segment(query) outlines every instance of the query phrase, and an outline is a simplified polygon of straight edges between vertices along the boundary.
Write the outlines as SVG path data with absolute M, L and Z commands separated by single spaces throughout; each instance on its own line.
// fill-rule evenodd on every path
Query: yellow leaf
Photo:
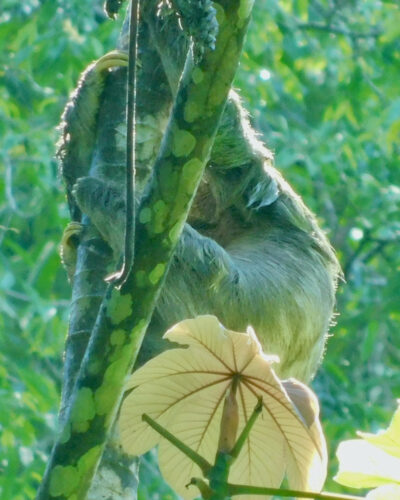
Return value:
M 183 498 L 193 498 L 198 495 L 196 488 L 185 488 L 191 478 L 202 476 L 198 467 L 168 441 L 162 438 L 141 419 L 145 413 L 209 462 L 214 462 L 219 440 L 222 410 L 226 395 L 233 384 L 237 384 L 236 394 L 239 418 L 238 433 L 242 431 L 260 396 L 263 402 L 262 414 L 258 417 L 243 448 L 230 469 L 229 483 L 271 487 L 279 487 L 286 473 L 291 488 L 318 490 L 322 488 L 326 474 L 326 445 L 318 420 L 318 403 L 310 391 L 296 380 L 285 381 L 286 389 L 270 367 L 277 357 L 265 355 L 253 331 L 239 333 L 225 329 L 214 316 L 201 316 L 178 324 L 165 333 L 165 338 L 184 346 L 164 352 L 147 363 L 132 375 L 127 385 L 128 394 L 122 405 L 119 424 L 122 445 L 126 452 L 140 455 L 159 443 L 160 470 L 167 481 Z M 298 402 L 293 403 L 288 395 L 291 391 Z
M 365 500 L 400 500 L 400 486 L 391 484 L 389 485 L 382 486 L 368 493 Z
M 349 440 L 341 443 L 338 448 L 337 455 L 339 462 L 339 469 L 338 473 L 334 479 L 341 484 L 346 486 L 358 488 L 369 488 L 384 485 L 388 483 L 395 483 L 400 484 L 400 458 L 396 458 L 364 440 Z
M 400 497 L 400 405 L 396 411 L 388 428 L 375 434 L 360 432 L 356 433 L 363 439 L 345 441 L 340 444 L 336 454 L 339 460 L 339 470 L 337 475 L 334 479 L 342 485 L 358 488 L 381 487 L 368 494 L 367 498 L 376 500 L 390 498 L 394 500 Z M 393 490 L 397 492 L 395 496 L 389 495 L 385 497 L 386 493 Z
M 358 431 L 357 434 L 365 440 L 377 447 L 390 454 L 396 457 L 400 458 L 400 405 L 396 411 L 388 428 L 388 429 L 381 431 L 376 434 L 372 434 Z M 400 471 L 399 473 L 399 480 L 400 478 Z

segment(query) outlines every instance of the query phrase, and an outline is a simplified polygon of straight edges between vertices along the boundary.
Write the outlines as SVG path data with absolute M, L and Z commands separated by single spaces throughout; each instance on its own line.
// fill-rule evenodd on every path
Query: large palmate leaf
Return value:
M 183 346 L 160 354 L 133 374 L 127 385 L 128 394 L 122 406 L 120 420 L 121 440 L 126 451 L 133 454 L 142 454 L 159 443 L 159 458 L 161 471 L 165 478 L 178 493 L 188 499 L 197 495 L 195 489 L 185 489 L 191 478 L 201 476 L 199 468 L 166 440 L 162 438 L 142 420 L 142 414 L 146 413 L 188 446 L 212 463 L 217 452 L 223 403 L 234 380 L 237 385 L 236 397 L 239 409 L 239 432 L 244 428 L 260 396 L 263 402 L 263 409 L 229 474 L 229 483 L 278 487 L 286 473 L 291 488 L 318 490 L 322 488 L 326 473 L 326 445 L 318 420 L 318 406 L 316 398 L 304 385 L 292 380 L 281 383 L 270 366 L 278 359 L 264 354 L 254 332 L 238 333 L 225 329 L 214 316 L 201 316 L 178 324 L 165 333 L 165 338 Z

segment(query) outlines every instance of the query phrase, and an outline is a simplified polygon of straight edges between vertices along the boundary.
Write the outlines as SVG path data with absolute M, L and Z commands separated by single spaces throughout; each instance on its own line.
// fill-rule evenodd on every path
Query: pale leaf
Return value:
M 366 495 L 366 500 L 400 500 L 400 485 L 389 484 L 389 485 L 382 486 L 369 492 L 367 496 Z
M 218 443 L 223 402 L 234 378 L 239 380 L 236 396 L 239 408 L 239 433 L 243 428 L 256 404 L 258 397 L 262 396 L 263 408 L 239 456 L 232 466 L 229 477 L 231 483 L 259 486 L 279 487 L 286 472 L 290 484 L 297 488 L 318 490 L 322 488 L 326 473 L 326 453 L 325 442 L 318 423 L 318 405 L 307 389 L 300 383 L 288 382 L 288 388 L 300 395 L 297 399 L 302 401 L 298 409 L 291 401 L 286 390 L 270 367 L 276 357 L 266 356 L 253 332 L 239 333 L 226 330 L 214 316 L 201 316 L 191 320 L 186 320 L 176 325 L 166 333 L 165 338 L 188 347 L 172 349 L 159 355 L 133 374 L 127 385 L 129 392 L 121 408 L 120 425 L 121 441 L 125 450 L 133 454 L 142 454 L 160 441 L 159 456 L 160 468 L 165 478 L 175 490 L 185 498 L 193 498 L 199 494 L 196 488 L 185 489 L 192 476 L 202 476 L 197 467 L 184 455 L 141 420 L 142 414 L 146 413 L 179 439 L 210 462 L 214 462 Z
M 337 455 L 339 462 L 339 470 L 334 479 L 341 484 L 346 486 L 358 488 L 369 488 L 387 484 L 388 483 L 396 483 L 400 484 L 400 459 L 394 457 L 385 452 L 366 441 L 362 440 L 350 440 L 340 443 L 337 451 Z
M 357 432 L 357 434 L 365 440 L 377 447 L 390 454 L 396 457 L 400 458 L 400 405 L 396 411 L 389 426 L 386 430 L 381 431 L 376 434 L 372 434 L 363 432 Z
M 318 478 L 324 475 L 323 473 L 327 468 L 328 456 L 326 443 L 319 418 L 319 406 L 317 398 L 313 392 L 306 386 L 295 379 L 290 379 L 282 382 L 292 402 L 299 412 L 312 437 L 319 454 L 314 456 L 314 461 L 309 465 L 308 472 L 309 479 L 307 488 L 314 491 L 318 491 L 322 486 Z M 302 482 L 294 481 L 294 475 L 289 473 L 288 475 L 290 487 L 294 489 L 304 489 Z

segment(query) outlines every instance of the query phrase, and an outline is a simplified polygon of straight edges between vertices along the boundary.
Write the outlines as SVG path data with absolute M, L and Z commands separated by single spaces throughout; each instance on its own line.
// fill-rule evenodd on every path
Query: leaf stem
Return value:
M 310 492 L 298 490 L 281 489 L 277 488 L 259 487 L 242 485 L 228 484 L 228 491 L 230 496 L 237 495 L 276 495 L 282 497 L 293 497 L 308 498 L 318 500 L 359 500 L 363 498 L 358 496 L 337 494 L 326 492 Z
M 210 463 L 200 455 L 186 445 L 167 430 L 146 414 L 142 414 L 142 420 L 144 421 L 158 433 L 167 440 L 173 445 L 181 451 L 200 468 L 205 478 L 213 466 Z

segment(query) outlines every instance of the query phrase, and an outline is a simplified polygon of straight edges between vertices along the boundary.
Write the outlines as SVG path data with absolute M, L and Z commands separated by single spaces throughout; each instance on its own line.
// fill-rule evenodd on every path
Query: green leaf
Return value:
M 334 479 L 339 483 L 346 486 L 357 488 L 369 488 L 392 483 L 400 484 L 400 459 L 392 456 L 371 444 L 362 440 L 349 440 L 341 443 L 337 451 L 337 455 L 339 462 L 339 470 Z
M 363 439 L 378 448 L 391 455 L 400 459 L 400 405 L 397 409 L 389 426 L 386 430 L 381 431 L 376 434 L 372 434 L 359 431 L 357 434 Z M 400 482 L 400 471 L 399 469 L 398 477 Z
M 339 462 L 339 469 L 338 473 L 334 479 L 342 485 L 358 488 L 365 488 L 391 484 L 400 485 L 400 405 L 394 415 L 390 425 L 387 430 L 381 431 L 375 434 L 360 432 L 356 433 L 363 439 L 345 441 L 340 444 L 337 451 L 337 455 Z M 381 498 L 380 495 L 375 498 Z

